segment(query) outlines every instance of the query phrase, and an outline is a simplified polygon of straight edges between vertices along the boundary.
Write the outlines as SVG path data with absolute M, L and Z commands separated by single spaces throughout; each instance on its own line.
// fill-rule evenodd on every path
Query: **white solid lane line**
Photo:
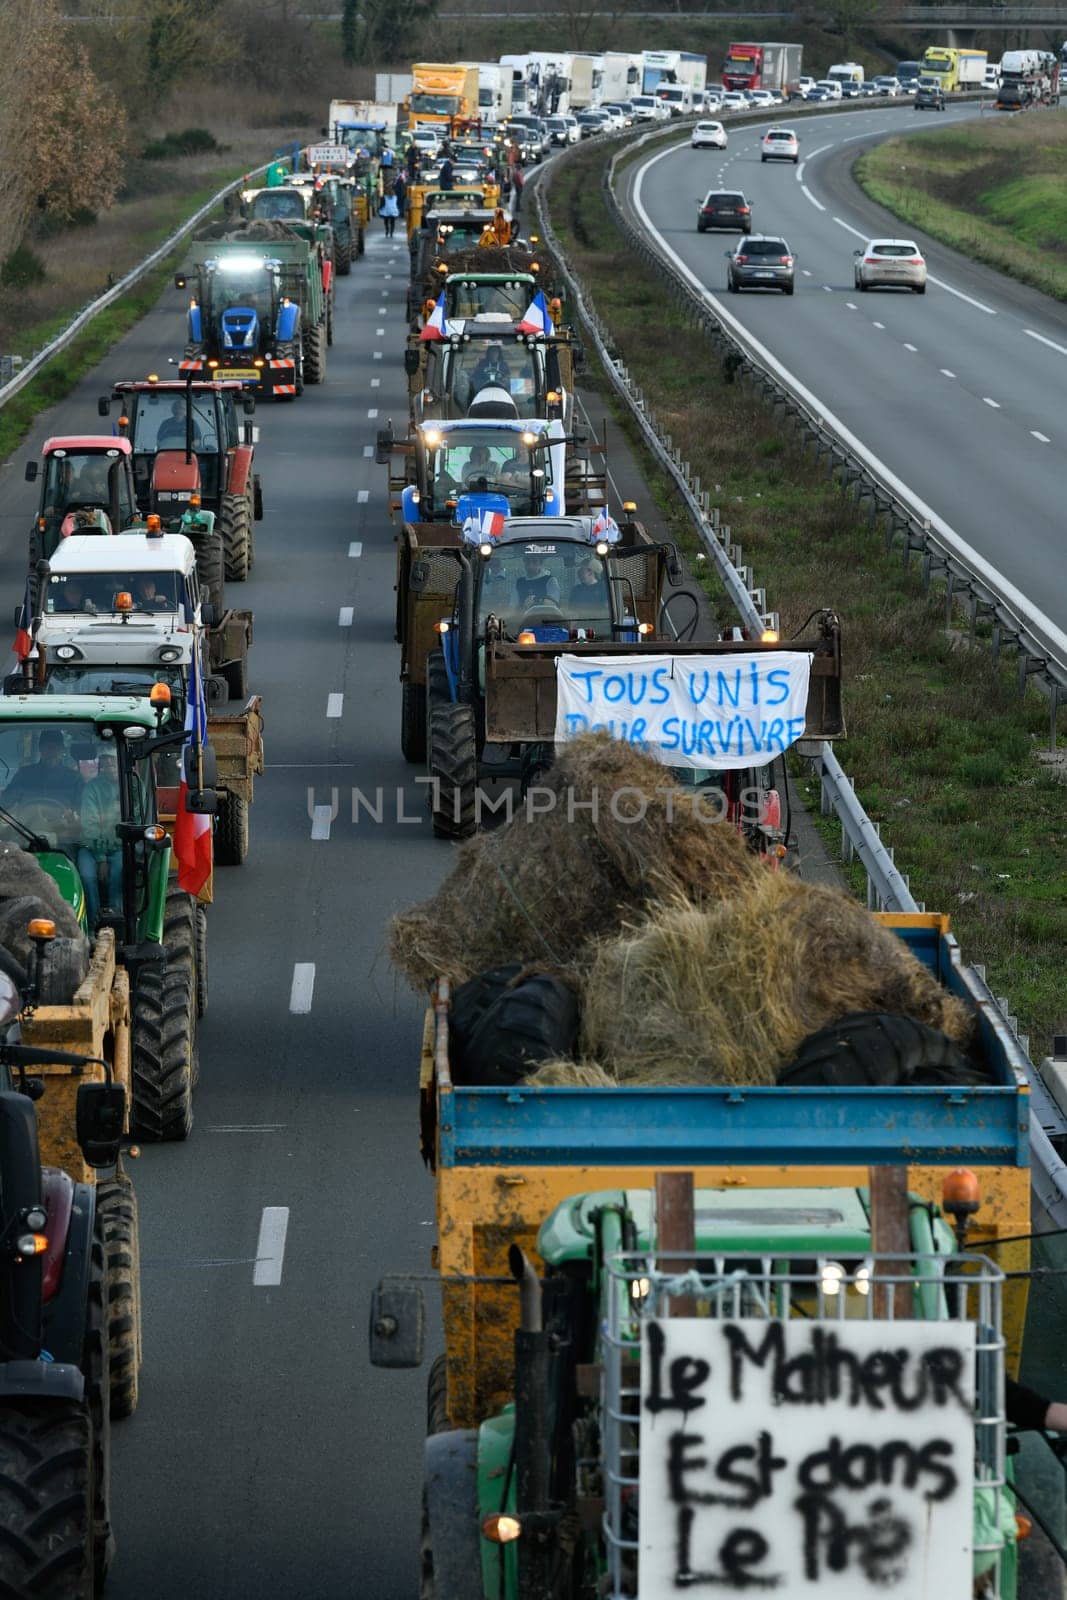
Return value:
M 1049 444 L 1051 441 L 1049 437 L 1040 432 L 1035 430 L 1031 430 L 1031 436 L 1045 444 Z
M 1000 403 L 989 397 L 982 397 L 984 403 L 994 409 L 1001 409 Z
M 343 703 L 344 697 L 343 692 L 332 692 L 328 694 L 326 714 L 327 718 L 336 719 L 343 715 Z
M 289 1006 L 290 1014 L 309 1014 L 311 1009 L 315 977 L 315 963 L 296 963 L 294 966 Z
M 1062 354 L 1067 355 L 1067 347 L 1056 342 L 1030 329 L 1023 329 L 1024 333 L 1028 336 L 1048 347 Z
M 828 423 L 861 460 L 874 469 L 888 485 L 938 532 L 944 543 L 962 555 L 977 574 L 994 583 L 1003 599 L 1038 624 L 1052 648 L 1067 652 L 1067 634 L 970 544 L 878 457 L 876 453 L 804 384 L 711 292 L 658 232 L 642 202 L 643 180 L 652 167 L 674 151 L 670 147 L 640 164 L 633 182 L 633 207 L 649 237 L 723 323 L 741 338 L 768 369 L 788 384 L 795 394 Z
M 281 1285 L 285 1247 L 290 1212 L 288 1207 L 263 1207 L 253 1275 L 253 1285 L 260 1287 Z
M 933 284 L 967 303 L 986 314 L 993 315 L 997 314 L 996 310 L 977 300 L 936 277 L 928 273 L 927 278 L 928 282 Z
M 869 235 L 861 232 L 840 218 L 836 216 L 832 219 L 836 224 L 852 234 L 856 237 L 864 240 L 870 237 Z
M 945 376 L 953 380 L 956 376 L 955 373 L 949 369 L 940 369 L 940 372 Z
M 802 191 L 808 200 L 821 212 L 825 212 L 826 208 L 820 201 L 815 198 L 806 185 L 802 185 Z

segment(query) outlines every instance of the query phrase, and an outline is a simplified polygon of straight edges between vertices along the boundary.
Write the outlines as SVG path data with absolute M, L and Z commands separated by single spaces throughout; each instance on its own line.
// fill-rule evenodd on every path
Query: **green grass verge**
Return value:
M 991 111 L 988 121 L 887 141 L 858 158 L 853 174 L 870 197 L 907 222 L 965 254 L 1061 300 L 1067 300 L 1067 266 L 1061 245 L 1067 229 L 1067 109 L 998 117 Z
M 184 242 L 162 263 L 119 300 L 98 314 L 74 341 L 47 363 L 38 374 L 0 409 L 0 460 L 5 459 L 23 441 L 39 414 L 66 396 L 107 352 L 109 348 L 145 315 L 154 305 L 185 253 Z M 140 247 L 132 253 L 135 261 L 146 256 L 229 181 L 242 175 L 243 169 L 221 171 L 217 179 L 198 193 L 168 196 L 154 210 L 152 226 L 133 237 Z M 65 313 L 26 331 L 24 348 L 41 348 L 70 322 L 79 308 L 76 304 Z
M 916 562 L 908 573 L 861 513 L 834 488 L 801 443 L 775 421 L 760 399 L 741 382 L 729 382 L 713 351 L 665 294 L 661 280 L 631 255 L 613 228 L 599 188 L 605 152 L 581 151 L 562 163 L 551 189 L 552 223 L 658 420 L 708 489 L 789 636 L 816 607 L 832 606 L 842 618 L 846 667 L 845 706 L 849 735 L 838 754 L 920 901 L 951 915 L 967 959 L 985 963 L 995 992 L 1007 994 L 1036 1052 L 1046 1051 L 1053 1033 L 1067 1031 L 1062 972 L 1067 939 L 1067 807 L 1064 787 L 1036 760 L 1047 733 L 1047 703 L 1034 691 L 1019 699 L 1013 665 L 995 666 L 987 649 L 971 650 L 946 627 L 943 592 L 924 593 Z M 653 477 L 653 492 L 678 523 L 677 495 Z M 836 847 L 840 829 L 832 823 L 824 834 Z M 724 606 L 722 621 L 736 620 Z

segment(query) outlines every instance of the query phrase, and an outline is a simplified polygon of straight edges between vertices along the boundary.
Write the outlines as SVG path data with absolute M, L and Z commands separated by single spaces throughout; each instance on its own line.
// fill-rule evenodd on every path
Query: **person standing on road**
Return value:
M 394 235 L 395 224 L 399 214 L 399 209 L 394 187 L 391 183 L 381 199 L 380 214 L 383 220 L 386 237 L 391 239 Z
M 517 217 L 520 211 L 525 181 L 521 166 L 517 164 L 512 168 L 511 177 L 512 215 Z
M 408 183 L 414 183 L 417 176 L 419 160 L 419 153 L 417 145 L 412 139 L 405 152 L 405 158 Z
M 398 216 L 403 218 L 406 209 L 407 183 L 402 169 L 397 175 L 393 184 L 393 192 L 397 202 Z
M 437 182 L 437 188 L 447 191 L 453 189 L 453 164 L 450 157 L 446 156 L 440 167 Z

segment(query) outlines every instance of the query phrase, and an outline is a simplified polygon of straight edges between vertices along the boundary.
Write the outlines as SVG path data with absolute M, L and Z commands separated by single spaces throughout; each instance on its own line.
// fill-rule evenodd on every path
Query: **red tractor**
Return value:
M 197 494 L 203 510 L 214 512 L 223 547 L 226 580 L 244 582 L 254 559 L 253 522 L 263 517 L 261 483 L 254 469 L 255 429 L 246 417 L 255 408 L 255 399 L 238 381 L 160 380 L 151 374 L 145 381 L 120 381 L 97 403 L 100 414 L 109 416 L 113 400 L 124 407 L 119 428 L 131 443 L 136 500 L 143 513 L 155 512 L 165 519 L 182 515 Z
M 50 558 L 61 539 L 75 533 L 117 534 L 140 522 L 131 469 L 131 448 L 128 440 L 105 436 L 54 436 L 45 441 L 40 460 L 32 459 L 26 463 L 25 475 L 28 482 L 41 481 L 39 505 L 29 538 L 29 564 L 32 571 L 39 560 Z

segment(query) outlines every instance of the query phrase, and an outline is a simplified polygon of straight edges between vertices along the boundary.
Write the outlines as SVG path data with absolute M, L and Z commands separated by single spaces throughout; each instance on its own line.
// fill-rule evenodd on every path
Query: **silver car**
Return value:
M 855 287 L 863 293 L 872 287 L 893 286 L 908 288 L 922 295 L 926 291 L 927 269 L 925 261 L 916 244 L 912 241 L 897 239 L 871 239 L 863 250 L 854 251 L 856 259 L 854 272 Z
M 756 235 L 740 242 L 733 251 L 725 252 L 729 262 L 727 282 L 727 290 L 733 294 L 747 287 L 777 289 L 788 295 L 794 294 L 795 274 L 795 258 L 786 241 L 780 237 Z

